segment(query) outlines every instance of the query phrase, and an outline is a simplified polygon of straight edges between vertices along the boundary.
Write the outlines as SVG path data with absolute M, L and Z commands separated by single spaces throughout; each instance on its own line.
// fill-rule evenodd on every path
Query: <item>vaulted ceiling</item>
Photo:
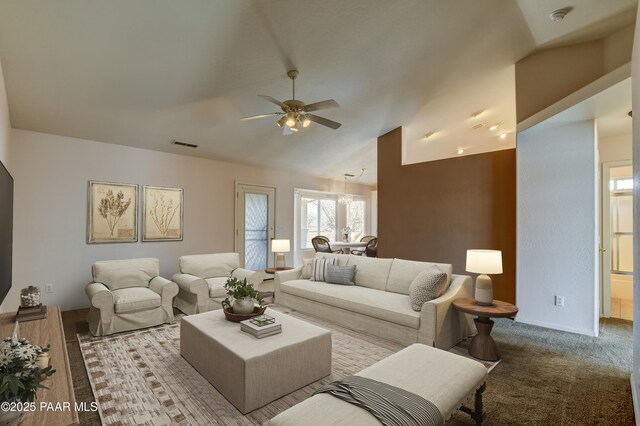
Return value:
M 513 134 L 503 141 L 494 134 L 468 131 L 469 113 L 483 109 L 487 120 L 501 123 L 500 131 L 515 131 L 513 64 L 537 47 L 597 36 L 632 23 L 637 0 L 577 0 L 570 15 L 562 23 L 550 23 L 548 13 L 566 5 L 558 0 L 399 0 L 270 0 L 135 0 L 88 1 L 84 0 L 3 0 L 0 4 L 0 51 L 13 127 L 130 146 L 287 169 L 332 178 L 367 167 L 363 181 L 375 183 L 375 141 L 378 136 L 400 125 L 405 126 L 407 141 L 405 161 L 412 162 L 455 156 L 461 146 L 471 154 L 514 146 Z M 342 107 L 317 114 L 344 124 L 336 131 L 314 124 L 292 136 L 283 136 L 272 118 L 241 123 L 240 117 L 274 111 L 278 108 L 255 95 L 266 94 L 280 100 L 290 99 L 291 87 L 285 72 L 296 67 L 300 72 L 296 89 L 297 97 L 309 103 L 334 97 Z M 423 148 L 422 134 L 435 131 L 430 149 Z M 170 144 L 175 139 L 200 145 L 193 150 Z

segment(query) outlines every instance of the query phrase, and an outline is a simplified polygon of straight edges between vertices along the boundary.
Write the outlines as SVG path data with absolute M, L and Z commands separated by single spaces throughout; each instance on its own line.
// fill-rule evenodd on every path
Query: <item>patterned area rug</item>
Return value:
M 333 359 L 331 375 L 294 392 L 246 415 L 242 414 L 230 403 L 179 354 L 179 323 L 95 339 L 88 333 L 78 334 L 78 339 L 95 398 L 99 405 L 99 412 L 103 425 L 166 425 L 170 424 L 187 425 L 201 424 L 222 425 L 243 425 L 262 424 L 281 412 L 309 397 L 321 385 L 355 373 L 385 358 L 402 349 L 401 345 L 365 335 L 289 310 L 277 309 L 331 330 L 333 342 Z

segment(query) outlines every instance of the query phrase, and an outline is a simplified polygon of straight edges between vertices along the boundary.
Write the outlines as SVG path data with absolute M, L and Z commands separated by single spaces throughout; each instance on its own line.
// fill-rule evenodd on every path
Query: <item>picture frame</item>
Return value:
M 142 193 L 143 202 L 142 217 L 142 242 L 183 241 L 184 205 L 183 207 L 184 191 L 182 188 L 174 188 L 154 186 L 143 186 Z
M 87 244 L 116 243 L 134 243 L 138 241 L 138 185 L 98 181 L 88 181 L 88 203 Z

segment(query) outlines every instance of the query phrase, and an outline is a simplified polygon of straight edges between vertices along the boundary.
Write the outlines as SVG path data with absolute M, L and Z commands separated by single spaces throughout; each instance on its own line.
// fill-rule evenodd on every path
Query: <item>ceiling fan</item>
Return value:
M 292 81 L 293 91 L 292 99 L 281 102 L 269 96 L 263 95 L 258 96 L 280 107 L 283 112 L 276 112 L 252 116 L 241 118 L 241 120 L 250 120 L 275 116 L 282 116 L 276 123 L 278 126 L 283 128 L 283 135 L 289 135 L 299 130 L 299 125 L 305 128 L 313 122 L 337 130 L 342 124 L 310 113 L 316 111 L 332 108 L 339 107 L 338 103 L 332 99 L 310 104 L 307 104 L 295 98 L 295 81 L 299 74 L 298 70 L 290 70 L 287 74 Z

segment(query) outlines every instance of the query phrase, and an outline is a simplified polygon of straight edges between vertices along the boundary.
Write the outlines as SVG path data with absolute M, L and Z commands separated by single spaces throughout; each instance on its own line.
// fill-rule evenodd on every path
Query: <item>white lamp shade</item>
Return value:
M 285 253 L 290 251 L 290 240 L 286 239 L 277 240 L 275 239 L 273 240 L 272 241 L 272 251 L 275 253 Z
M 466 271 L 469 272 L 483 274 L 500 274 L 503 272 L 502 265 L 502 258 L 501 251 L 497 250 L 489 250 L 473 249 L 471 250 L 467 250 L 466 263 Z

